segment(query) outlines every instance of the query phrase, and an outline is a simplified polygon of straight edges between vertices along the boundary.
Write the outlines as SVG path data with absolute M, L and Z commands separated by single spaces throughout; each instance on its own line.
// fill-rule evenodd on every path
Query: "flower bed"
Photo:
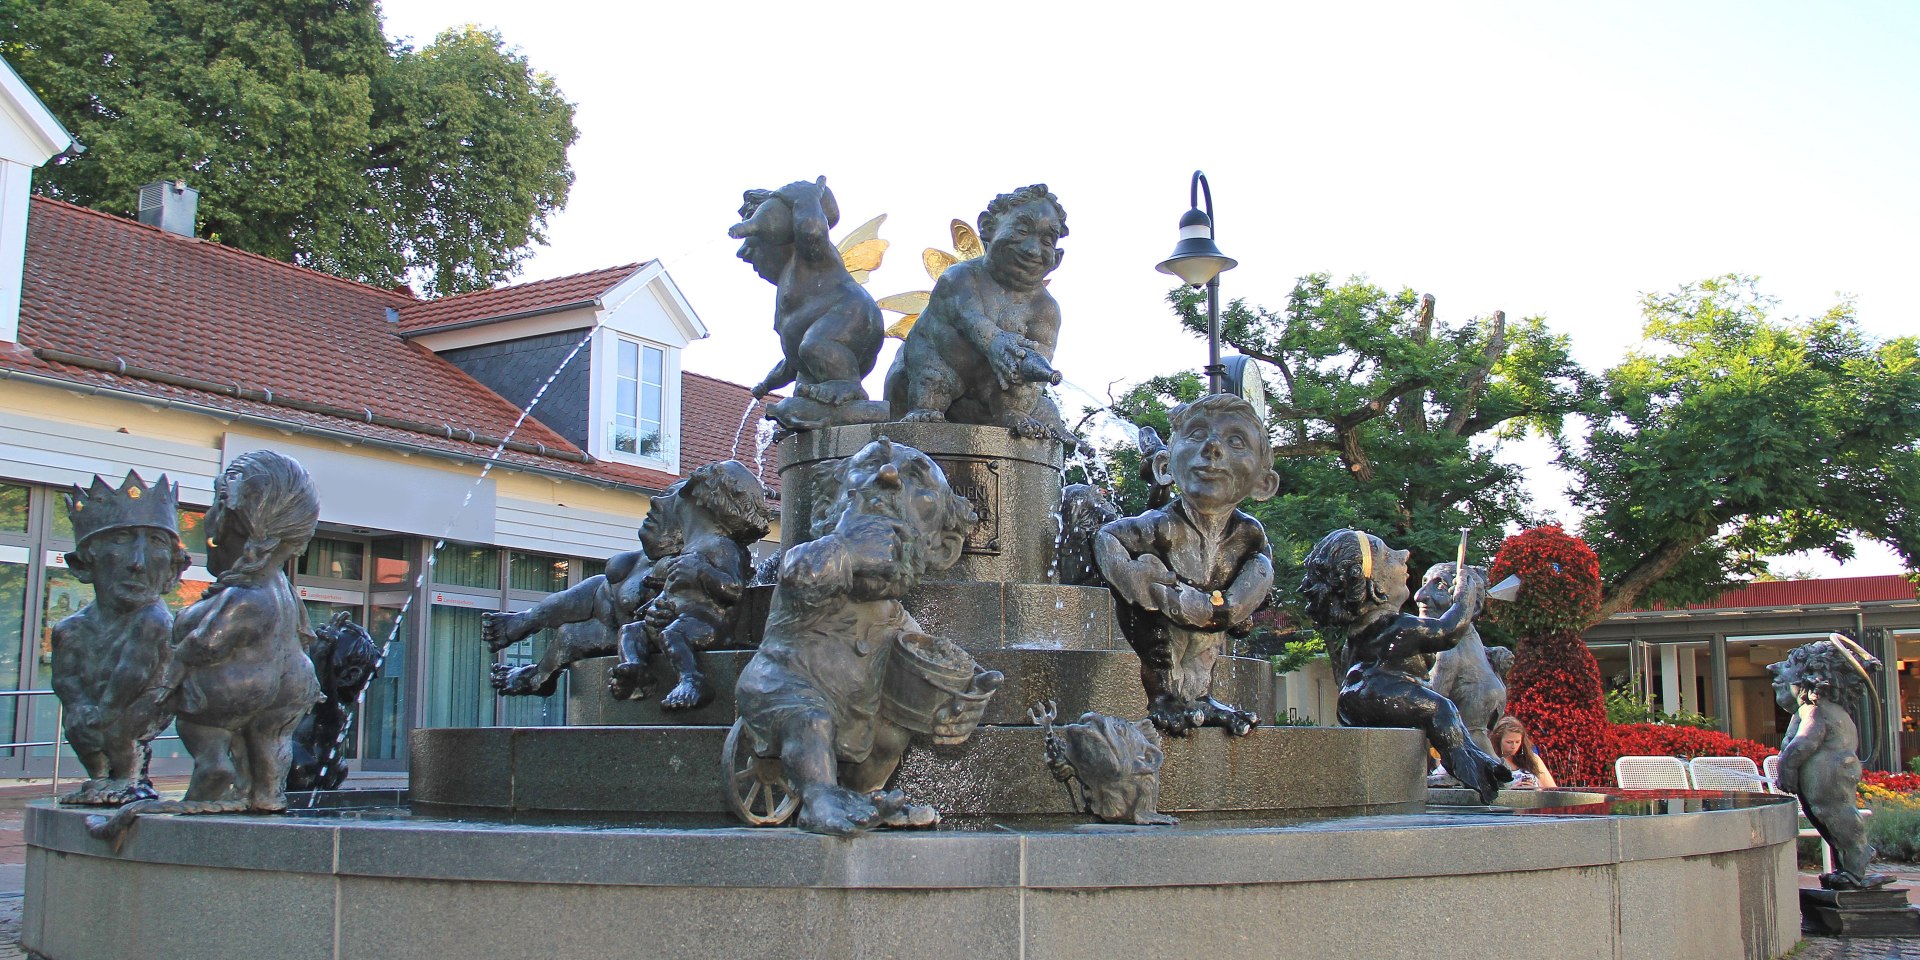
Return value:
M 1688 759 L 1704 756 L 1746 757 L 1762 765 L 1766 757 L 1778 754 L 1777 749 L 1749 740 L 1734 737 L 1716 730 L 1706 730 L 1693 727 L 1655 724 L 1616 724 L 1612 728 L 1614 750 L 1613 759 L 1623 756 L 1670 756 Z

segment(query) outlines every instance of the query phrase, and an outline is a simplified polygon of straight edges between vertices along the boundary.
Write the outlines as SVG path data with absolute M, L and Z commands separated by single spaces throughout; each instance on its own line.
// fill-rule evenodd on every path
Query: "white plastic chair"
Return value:
M 1777 786 L 1780 762 L 1779 756 L 1775 754 L 1765 758 L 1763 764 L 1764 775 L 1768 792 L 1777 793 L 1784 793 Z
M 1695 789 L 1761 793 L 1770 792 L 1771 778 L 1762 777 L 1758 765 L 1747 757 L 1697 757 L 1688 762 L 1689 774 Z
M 1616 782 L 1621 789 L 1634 790 L 1686 790 L 1692 788 L 1686 763 L 1678 758 L 1667 756 L 1621 756 L 1615 762 Z

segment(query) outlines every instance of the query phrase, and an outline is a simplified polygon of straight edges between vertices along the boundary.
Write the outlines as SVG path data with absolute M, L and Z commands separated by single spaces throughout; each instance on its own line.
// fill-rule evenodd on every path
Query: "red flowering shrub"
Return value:
M 1778 752 L 1775 748 L 1753 741 L 1733 737 L 1720 731 L 1658 724 L 1621 724 L 1613 726 L 1614 756 L 1607 761 L 1610 777 L 1612 760 L 1620 756 L 1670 756 L 1688 759 L 1704 756 L 1739 756 L 1753 760 L 1757 765 Z
M 1601 602 L 1602 586 L 1597 557 L 1584 541 L 1566 533 L 1560 526 L 1552 524 L 1524 531 L 1504 541 L 1489 569 L 1489 582 L 1495 585 L 1510 575 L 1519 575 L 1523 584 L 1513 602 L 1492 604 L 1489 613 L 1495 622 L 1522 638 L 1581 633 L 1593 623 Z
M 1520 637 L 1514 665 L 1508 679 L 1508 712 L 1527 726 L 1557 780 L 1570 785 L 1611 784 L 1611 763 L 1619 754 L 1613 747 L 1612 725 L 1607 720 L 1599 668 L 1579 635 L 1592 621 L 1600 602 L 1600 579 L 1597 558 L 1588 546 L 1556 525 L 1530 529 L 1505 541 L 1490 568 L 1489 579 L 1495 583 L 1516 572 L 1523 582 L 1514 602 L 1493 604 L 1491 616 Z
M 1862 785 L 1876 786 L 1896 792 L 1909 793 L 1920 791 L 1920 774 L 1902 772 L 1895 773 L 1873 770 L 1864 771 Z

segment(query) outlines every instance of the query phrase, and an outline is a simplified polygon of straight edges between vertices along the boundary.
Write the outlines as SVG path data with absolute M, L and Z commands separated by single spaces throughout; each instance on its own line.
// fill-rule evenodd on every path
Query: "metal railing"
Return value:
M 59 768 L 61 760 L 61 749 L 64 745 L 64 705 L 52 690 L 0 690 L 0 697 L 56 696 L 56 708 L 53 730 L 53 739 L 46 741 L 24 741 L 0 742 L 0 750 L 6 751 L 44 747 L 52 747 L 52 768 L 50 778 L 50 793 L 57 798 L 61 780 Z M 155 741 L 180 739 L 176 734 L 152 738 Z

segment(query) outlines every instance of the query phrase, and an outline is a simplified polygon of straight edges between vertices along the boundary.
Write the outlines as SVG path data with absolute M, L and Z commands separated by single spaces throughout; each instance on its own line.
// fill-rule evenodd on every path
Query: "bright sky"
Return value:
M 577 184 L 524 279 L 541 278 L 659 257 L 714 334 L 686 352 L 686 367 L 751 385 L 779 358 L 770 328 L 772 289 L 736 259 L 726 234 L 744 191 L 826 174 L 840 202 L 843 230 L 884 212 L 891 252 L 868 286 L 876 296 L 929 287 L 919 251 L 949 245 L 948 220 L 973 220 L 994 193 L 1045 181 L 1068 210 L 1067 257 L 1051 285 L 1065 316 L 1056 367 L 1090 389 L 1204 363 L 1205 345 L 1180 332 L 1161 301 L 1170 281 L 1152 268 L 1171 251 L 1193 168 L 1205 169 L 1213 187 L 1221 247 L 1241 265 L 1223 276 L 1223 296 L 1278 306 L 1298 275 L 1317 270 L 1435 294 L 1441 318 L 1544 315 L 1593 369 L 1615 363 L 1638 339 L 1638 296 L 1730 270 L 1757 274 L 1789 315 L 1817 314 L 1842 294 L 1856 296 L 1865 328 L 1880 337 L 1919 332 L 1908 293 L 1920 220 L 1920 5 L 1897 3 L 1328 4 L 836 3 L 555 4 L 507 0 L 383 0 L 389 34 L 427 43 L 437 31 L 467 21 L 496 29 L 578 103 Z M 1789 558 L 1775 567 L 1830 575 L 1898 572 L 1897 557 L 1869 543 L 1845 570 L 1824 558 Z M 1564 503 L 1565 478 L 1541 469 L 1535 499 L 1550 508 Z M 1518 462 L 1543 462 L 1540 448 L 1512 449 Z M 877 398 L 892 341 L 868 385 Z

